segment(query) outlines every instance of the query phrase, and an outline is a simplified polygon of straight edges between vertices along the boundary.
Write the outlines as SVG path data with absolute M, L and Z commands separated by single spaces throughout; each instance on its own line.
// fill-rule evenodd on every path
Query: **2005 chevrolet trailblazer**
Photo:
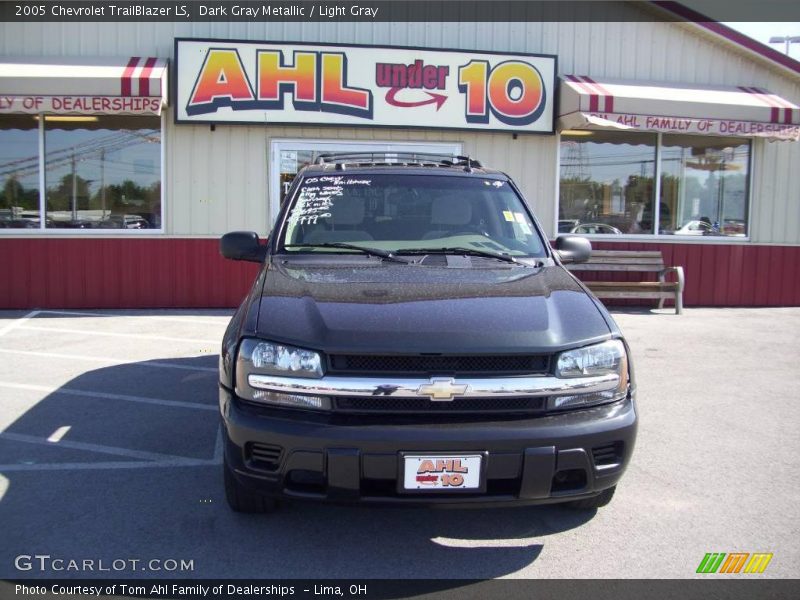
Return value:
M 635 388 L 628 349 L 617 325 L 596 298 L 561 265 L 589 258 L 590 246 L 583 238 L 559 237 L 553 251 L 510 177 L 464 157 L 331 155 L 301 170 L 293 183 L 269 241 L 261 245 L 256 233 L 236 232 L 223 236 L 220 250 L 227 258 L 264 263 L 251 290 L 233 317 L 224 338 L 220 364 L 220 403 L 226 439 L 224 472 L 227 499 L 234 510 L 253 512 L 269 511 L 280 497 L 352 502 L 412 504 L 511 504 L 568 502 L 583 509 L 607 505 L 631 455 L 636 435 Z

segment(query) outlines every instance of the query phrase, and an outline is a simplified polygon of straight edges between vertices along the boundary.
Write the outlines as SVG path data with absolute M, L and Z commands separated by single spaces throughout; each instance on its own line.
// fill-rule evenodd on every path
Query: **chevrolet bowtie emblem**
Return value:
M 417 391 L 417 395 L 424 396 L 428 396 L 432 401 L 453 400 L 454 396 L 464 394 L 467 392 L 469 386 L 465 384 L 455 384 L 453 378 L 432 378 L 429 384 L 420 385 Z

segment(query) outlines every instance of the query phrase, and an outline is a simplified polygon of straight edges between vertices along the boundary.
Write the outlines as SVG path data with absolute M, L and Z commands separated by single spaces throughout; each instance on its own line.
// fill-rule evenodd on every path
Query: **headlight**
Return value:
M 560 378 L 569 378 L 593 376 L 619 372 L 626 355 L 624 347 L 620 340 L 610 340 L 603 343 L 567 351 L 559 355 L 556 367 L 556 376 Z
M 330 408 L 330 401 L 328 397 L 310 396 L 299 394 L 284 394 L 262 389 L 257 389 L 250 385 L 249 375 L 274 375 L 290 377 L 319 378 L 323 376 L 322 360 L 320 355 L 316 352 L 295 347 L 261 340 L 248 338 L 241 342 L 236 363 L 236 392 L 239 397 L 251 401 L 290 407 L 325 410 Z
M 252 339 L 245 339 L 241 344 L 239 352 L 239 360 L 245 359 L 250 362 L 254 372 L 266 374 L 284 375 L 288 376 L 318 378 L 323 375 L 320 355 L 315 352 L 290 346 Z
M 623 343 L 619 340 L 610 340 L 599 344 L 562 352 L 558 357 L 555 372 L 556 377 L 573 380 L 576 386 L 581 386 L 589 378 L 601 378 L 606 375 L 607 383 L 603 385 L 606 389 L 554 396 L 549 399 L 549 408 L 554 409 L 576 408 L 599 405 L 620 400 L 626 397 L 628 390 L 628 370 L 627 357 Z

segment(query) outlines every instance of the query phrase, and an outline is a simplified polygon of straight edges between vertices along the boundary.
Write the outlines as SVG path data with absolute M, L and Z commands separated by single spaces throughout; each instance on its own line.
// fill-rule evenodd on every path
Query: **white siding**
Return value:
M 0 24 L 0 54 L 11 56 L 123 56 L 142 55 L 172 57 L 174 37 L 194 37 L 401 45 L 558 54 L 560 73 L 589 74 L 600 77 L 731 85 L 757 85 L 800 104 L 800 80 L 719 40 L 689 24 L 596 22 L 522 23 L 267 23 L 166 23 Z M 230 229 L 246 227 L 265 232 L 268 220 L 268 151 L 270 138 L 325 138 L 464 142 L 465 151 L 511 174 L 518 182 L 551 236 L 554 219 L 554 194 L 558 147 L 554 137 L 520 135 L 516 141 L 508 134 L 410 130 L 219 126 L 212 133 L 207 126 L 173 126 L 169 112 L 166 141 L 166 227 L 169 234 L 193 236 L 215 235 Z M 800 143 L 762 143 L 754 143 L 754 177 L 750 234 L 754 242 L 800 244 Z
M 523 189 L 544 225 L 554 221 L 555 170 L 553 160 L 557 149 L 554 136 L 519 136 L 515 141 L 510 134 L 368 128 L 219 126 L 212 132 L 208 125 L 186 125 L 169 127 L 167 146 L 167 167 L 166 194 L 168 201 L 166 212 L 167 231 L 175 235 L 217 235 L 234 229 L 251 229 L 263 234 L 269 227 L 268 180 L 270 141 L 274 139 L 299 138 L 359 141 L 457 142 L 463 144 L 464 153 L 478 157 L 489 165 L 500 165 Z

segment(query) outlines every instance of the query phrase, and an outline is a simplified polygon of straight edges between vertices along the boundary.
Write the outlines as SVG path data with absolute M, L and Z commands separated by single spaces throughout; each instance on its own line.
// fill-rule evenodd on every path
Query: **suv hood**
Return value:
M 359 263 L 323 264 L 298 261 L 287 264 L 268 264 L 258 308 L 256 336 L 325 352 L 403 353 L 470 353 L 481 354 L 535 352 L 550 352 L 608 338 L 611 331 L 599 307 L 562 267 L 454 268 L 397 265 L 364 260 Z

